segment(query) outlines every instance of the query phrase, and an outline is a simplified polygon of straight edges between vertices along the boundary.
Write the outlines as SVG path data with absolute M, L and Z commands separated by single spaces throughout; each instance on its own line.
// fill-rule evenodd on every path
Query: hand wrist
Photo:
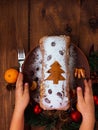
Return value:
M 89 117 L 83 117 L 82 120 L 82 124 L 91 124 L 89 125 L 93 128 L 95 124 L 95 117 L 87 118 Z
M 24 114 L 25 109 L 17 107 L 18 106 L 16 106 L 15 105 L 14 112 Z
M 88 122 L 86 121 L 91 122 L 95 122 L 95 116 L 90 116 L 82 115 L 82 120 Z

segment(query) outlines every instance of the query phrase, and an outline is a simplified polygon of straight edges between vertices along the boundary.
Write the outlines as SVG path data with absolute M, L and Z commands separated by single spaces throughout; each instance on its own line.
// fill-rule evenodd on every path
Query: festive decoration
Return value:
M 91 74 L 92 84 L 93 93 L 94 97 L 93 95 L 94 98 L 95 108 L 95 115 L 97 122 L 98 120 L 98 51 L 94 51 L 94 44 L 92 44 L 92 45 L 89 52 L 88 60 L 90 67 Z
M 18 75 L 18 71 L 16 69 L 12 68 L 9 69 L 5 71 L 4 78 L 7 83 L 11 83 L 12 84 L 16 82 Z
M 94 52 L 93 47 L 94 49 L 93 45 L 90 50 L 90 54 L 89 55 L 88 60 L 90 67 L 91 72 L 98 72 L 98 51 Z
M 45 80 L 53 80 L 54 85 L 55 84 L 58 84 L 58 81 L 61 80 L 65 80 L 65 78 L 60 74 L 65 72 L 61 69 L 59 68 L 61 67 L 59 63 L 56 61 L 51 65 L 51 69 L 47 72 L 52 74 L 50 74 L 50 76 Z
M 33 109 L 35 114 L 39 114 L 43 111 L 42 110 L 38 104 L 36 105 L 35 105 L 34 109 Z
M 55 111 L 57 110 L 51 111 L 47 111 L 41 110 L 41 112 L 37 112 L 39 111 L 39 105 L 37 104 L 34 105 L 34 104 L 30 105 L 29 105 L 26 110 L 25 113 L 25 119 L 26 123 L 30 124 L 28 125 L 37 126 L 44 126 L 45 128 L 45 130 L 51 130 L 52 128 L 65 130 L 65 129 L 68 130 L 78 130 L 80 126 L 81 120 L 81 115 L 75 108 L 73 112 L 73 109 L 69 109 L 68 111 Z M 33 106 L 33 111 L 32 109 Z
M 34 82 L 33 80 L 32 85 L 30 88 L 31 91 L 33 91 L 37 88 L 37 84 L 35 80 Z
M 6 87 L 7 90 L 10 91 L 14 89 L 15 89 L 16 85 L 16 83 L 19 71 L 18 67 L 12 67 L 8 69 L 7 69 L 4 74 L 4 78 L 7 84 Z
M 74 72 L 75 77 L 80 78 L 78 79 L 82 78 L 85 78 L 85 70 L 82 68 L 75 68 L 75 74 Z
M 96 97 L 94 94 L 93 98 L 94 96 L 94 101 L 95 105 L 97 105 L 98 107 L 98 94 Z
M 73 110 L 70 115 L 71 119 L 75 122 L 79 122 L 80 121 L 82 117 L 80 112 L 76 110 Z

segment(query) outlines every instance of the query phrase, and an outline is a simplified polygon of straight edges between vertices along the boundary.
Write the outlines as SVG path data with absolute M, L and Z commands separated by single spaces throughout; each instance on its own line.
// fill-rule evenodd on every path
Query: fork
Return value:
M 24 49 L 22 50 L 18 50 L 18 58 L 19 68 L 19 72 L 22 72 L 22 66 L 24 62 L 25 58 L 25 54 Z

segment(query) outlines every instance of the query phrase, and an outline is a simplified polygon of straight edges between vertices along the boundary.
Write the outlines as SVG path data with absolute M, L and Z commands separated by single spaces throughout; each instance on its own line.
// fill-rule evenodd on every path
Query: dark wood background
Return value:
M 25 48 L 26 54 L 36 46 L 37 46 L 38 42 L 40 38 L 46 35 L 53 35 L 66 34 L 71 36 L 71 41 L 79 47 L 80 47 L 83 52 L 84 52 L 86 56 L 88 56 L 91 46 L 94 45 L 94 50 L 98 50 L 98 26 L 94 25 L 93 29 L 91 28 L 89 23 L 89 19 L 94 18 L 96 25 L 96 19 L 98 19 L 98 0 L 57 0 L 8 0 L 0 0 L 0 130 L 8 130 L 9 128 L 11 118 L 14 106 L 14 90 L 12 91 L 7 91 L 6 88 L 6 83 L 4 80 L 4 73 L 8 68 L 18 66 L 17 55 L 17 49 L 21 48 Z M 31 128 L 37 130 L 42 130 L 42 128 Z M 98 129 L 97 127 L 96 130 Z

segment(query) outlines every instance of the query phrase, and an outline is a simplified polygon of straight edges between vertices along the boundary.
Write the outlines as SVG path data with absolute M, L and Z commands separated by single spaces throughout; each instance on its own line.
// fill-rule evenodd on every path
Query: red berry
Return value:
M 76 110 L 75 110 L 73 111 L 72 111 L 70 115 L 71 119 L 75 122 L 79 122 L 81 120 L 81 116 L 82 117 L 80 112 Z
M 41 113 L 42 110 L 39 105 L 36 105 L 34 108 L 34 113 L 37 114 Z
M 98 105 L 98 96 L 94 95 L 96 96 L 92 96 L 94 97 L 94 101 L 95 105 Z

